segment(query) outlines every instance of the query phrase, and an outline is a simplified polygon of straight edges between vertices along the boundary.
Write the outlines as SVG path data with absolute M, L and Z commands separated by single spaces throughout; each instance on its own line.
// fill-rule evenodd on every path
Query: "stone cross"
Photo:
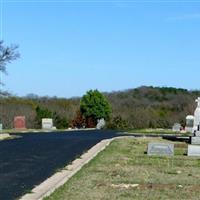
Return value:
M 197 107 L 200 107 L 200 98 L 199 96 L 196 100 L 197 104 Z

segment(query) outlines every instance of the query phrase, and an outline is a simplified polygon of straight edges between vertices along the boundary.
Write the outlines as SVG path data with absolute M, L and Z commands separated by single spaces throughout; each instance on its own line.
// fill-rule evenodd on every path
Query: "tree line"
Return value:
M 88 109 L 88 107 L 84 105 L 88 100 L 88 95 L 92 91 L 90 91 L 82 98 L 71 98 L 69 99 L 53 97 L 40 97 L 36 95 L 29 95 L 26 97 L 9 96 L 0 98 L 1 109 L 0 120 L 3 124 L 4 128 L 13 128 L 13 120 L 15 116 L 22 115 L 26 117 L 26 122 L 27 128 L 38 128 L 42 117 L 50 117 L 54 119 L 58 128 L 76 127 L 78 128 L 83 127 L 92 127 L 96 125 L 97 118 L 106 118 L 108 128 L 118 129 L 141 128 L 170 128 L 176 121 L 184 125 L 186 115 L 193 114 L 196 107 L 195 99 L 200 95 L 200 91 L 190 91 L 185 89 L 181 89 L 169 87 L 151 87 L 143 86 L 138 88 L 121 91 L 106 93 L 103 94 L 103 99 L 98 93 L 95 95 L 99 97 L 93 101 L 92 109 Z M 94 106 L 100 102 L 103 106 L 107 100 L 109 104 L 106 108 L 102 107 L 98 112 L 96 107 Z

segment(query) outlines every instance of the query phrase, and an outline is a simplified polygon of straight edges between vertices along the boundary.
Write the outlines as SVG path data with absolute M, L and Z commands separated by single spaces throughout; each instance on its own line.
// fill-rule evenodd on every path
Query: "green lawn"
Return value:
M 160 139 L 128 139 L 119 139 L 114 141 L 102 152 L 73 177 L 63 186 L 61 187 L 49 197 L 44 200 L 116 200 L 114 199 L 122 200 L 143 199 L 147 200 L 150 199 L 154 200 L 163 199 L 193 199 L 197 200 L 200 196 L 200 159 L 188 157 L 185 155 L 187 148 L 187 144 L 175 142 L 175 157 L 149 157 L 145 152 L 147 147 L 147 143 L 151 141 L 155 141 L 170 142 Z
M 175 132 L 170 129 L 132 129 L 134 130 L 129 130 L 128 133 L 136 133 L 151 134 L 178 134 L 185 135 L 189 135 L 191 134 L 186 132 L 186 133 Z

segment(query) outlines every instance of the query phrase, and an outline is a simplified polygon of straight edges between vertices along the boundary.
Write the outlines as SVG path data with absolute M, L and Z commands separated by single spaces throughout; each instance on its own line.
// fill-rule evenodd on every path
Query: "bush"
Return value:
M 53 117 L 54 125 L 55 125 L 57 129 L 65 129 L 69 127 L 69 123 L 67 119 L 63 117 L 61 117 L 55 112 Z
M 42 123 L 42 119 L 45 118 L 53 118 L 53 113 L 47 109 L 45 108 L 40 108 L 38 105 L 35 110 L 36 110 L 36 116 L 35 120 L 36 128 L 41 128 Z
M 97 121 L 91 117 L 90 117 L 86 119 L 86 127 L 89 128 L 96 128 Z
M 86 122 L 85 118 L 79 109 L 76 113 L 76 115 L 74 119 L 72 121 L 72 127 L 75 128 L 82 128 L 86 126 Z
M 111 122 L 108 123 L 107 128 L 112 129 L 123 130 L 127 130 L 129 126 L 128 122 L 125 120 L 123 120 L 121 116 L 116 116 L 118 117 L 114 117 Z

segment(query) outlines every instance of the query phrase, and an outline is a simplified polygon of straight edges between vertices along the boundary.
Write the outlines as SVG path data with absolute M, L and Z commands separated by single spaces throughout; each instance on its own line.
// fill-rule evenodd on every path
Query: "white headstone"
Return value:
M 99 119 L 96 127 L 97 129 L 101 129 L 105 127 L 106 123 L 104 119 L 100 119 L 100 121 Z
M 200 146 L 198 145 L 188 145 L 188 156 L 200 156 Z
M 174 154 L 174 144 L 170 143 L 148 143 L 148 149 L 147 154 L 151 156 L 153 155 L 162 156 L 173 156 Z
M 192 115 L 188 115 L 186 118 L 186 124 L 185 131 L 187 132 L 191 132 L 192 133 L 193 132 L 194 120 L 194 116 Z
M 0 124 L 0 130 L 1 132 L 3 128 L 3 124 Z
M 192 137 L 190 137 L 190 143 L 193 145 L 200 145 L 200 137 L 196 136 Z
M 42 129 L 52 129 L 53 127 L 53 119 L 49 118 L 43 118 L 42 121 Z
M 197 107 L 194 113 L 194 123 L 193 132 L 197 131 L 198 127 L 199 124 L 200 126 L 200 98 L 199 96 L 196 100 L 197 103 Z

